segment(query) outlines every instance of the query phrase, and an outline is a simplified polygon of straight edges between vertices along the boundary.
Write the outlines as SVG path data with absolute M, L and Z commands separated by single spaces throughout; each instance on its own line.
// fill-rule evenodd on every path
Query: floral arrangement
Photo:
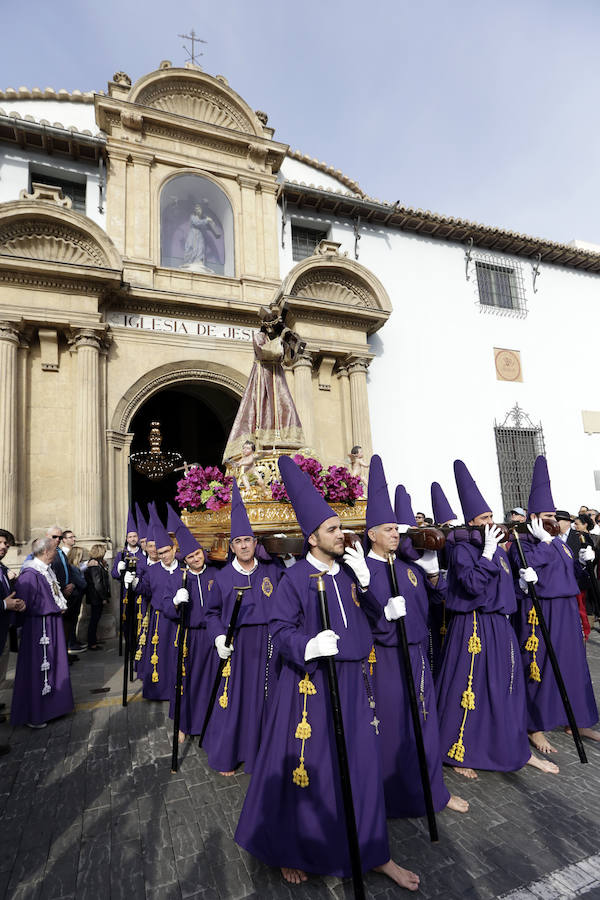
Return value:
M 231 501 L 231 495 L 232 477 L 226 476 L 217 466 L 208 466 L 204 468 L 200 466 L 196 466 L 189 469 L 186 475 L 177 484 L 178 491 L 175 498 L 181 509 L 205 511 L 206 510 L 218 510 Z
M 308 475 L 317 491 L 322 494 L 327 502 L 336 503 L 345 503 L 351 506 L 354 505 L 355 501 L 363 496 L 363 486 L 360 478 L 352 475 L 346 467 L 332 465 L 327 469 L 323 468 L 320 462 L 314 458 L 296 454 L 293 458 L 294 462 Z M 275 480 L 271 485 L 272 500 L 284 502 L 290 502 L 284 484 Z

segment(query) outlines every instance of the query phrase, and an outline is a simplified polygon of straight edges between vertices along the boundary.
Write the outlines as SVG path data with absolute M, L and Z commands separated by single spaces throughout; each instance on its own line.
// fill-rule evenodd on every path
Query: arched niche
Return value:
M 233 211 L 229 199 L 223 190 L 209 178 L 194 173 L 186 173 L 172 177 L 163 186 L 160 193 L 160 254 L 162 266 L 200 273 L 233 277 L 235 273 Z

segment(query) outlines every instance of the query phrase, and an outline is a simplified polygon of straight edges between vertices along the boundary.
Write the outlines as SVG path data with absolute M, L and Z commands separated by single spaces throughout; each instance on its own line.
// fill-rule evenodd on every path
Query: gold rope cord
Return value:
M 152 682 L 156 684 L 159 680 L 159 676 L 157 668 L 159 659 L 158 656 L 158 647 L 159 641 L 158 628 L 160 612 L 156 610 L 155 626 L 155 630 L 151 640 L 151 642 L 154 648 L 150 661 L 153 667 L 152 676 Z
M 300 694 L 304 696 L 302 718 L 296 727 L 295 738 L 301 740 L 301 747 L 298 767 L 293 770 L 293 783 L 300 787 L 307 787 L 309 784 L 309 776 L 304 764 L 304 758 L 305 744 L 312 734 L 312 729 L 307 720 L 307 700 L 309 695 L 313 696 L 317 693 L 316 689 L 307 672 L 304 677 L 298 684 Z
M 525 644 L 525 650 L 532 653 L 532 660 L 529 669 L 529 679 L 537 682 L 541 682 L 541 674 L 537 660 L 537 653 L 539 646 L 539 639 L 536 634 L 536 625 L 540 624 L 534 607 L 532 606 L 528 614 L 528 622 L 531 626 L 531 632 Z
M 142 622 L 141 632 L 139 635 L 138 647 L 135 654 L 135 660 L 139 662 L 142 656 L 142 648 L 146 645 L 149 626 L 149 616 L 150 610 L 148 608 Z
M 468 651 L 471 657 L 467 688 L 462 694 L 461 705 L 464 710 L 463 716 L 459 732 L 458 739 L 447 752 L 449 758 L 454 759 L 458 762 L 463 762 L 465 755 L 465 747 L 463 741 L 464 731 L 468 712 L 475 709 L 475 695 L 472 689 L 475 656 L 481 652 L 482 648 L 481 640 L 477 633 L 477 619 L 476 612 L 473 610 L 473 630 L 468 642 Z
M 376 654 L 374 644 L 373 644 L 367 660 L 369 664 L 369 671 L 371 676 L 373 676 L 373 664 L 376 664 L 377 662 Z
M 182 663 L 182 680 L 181 693 L 183 696 L 184 690 L 184 684 L 183 679 L 185 679 L 187 673 L 186 672 L 185 661 L 188 656 L 188 646 L 187 644 L 189 632 L 189 628 L 186 628 L 184 632 L 183 658 Z
M 139 638 L 141 633 L 143 616 L 141 608 L 142 604 L 142 599 L 141 594 L 139 594 L 136 601 L 137 607 L 137 628 L 136 635 L 139 640 Z
M 228 686 L 231 673 L 231 655 L 227 660 L 222 672 L 222 676 L 225 680 L 222 696 L 219 697 L 219 705 L 224 709 L 227 709 L 229 700 L 228 695 Z M 231 645 L 233 648 L 233 639 Z

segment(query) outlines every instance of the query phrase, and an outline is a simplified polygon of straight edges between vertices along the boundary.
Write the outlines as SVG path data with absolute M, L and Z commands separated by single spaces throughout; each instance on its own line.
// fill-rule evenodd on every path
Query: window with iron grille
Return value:
M 489 256 L 475 259 L 475 268 L 478 298 L 481 307 L 501 313 L 514 313 L 522 315 L 526 315 L 526 300 L 522 269 L 511 261 Z
M 36 183 L 60 188 L 64 196 L 69 197 L 72 202 L 72 209 L 85 214 L 86 210 L 86 180 L 78 181 L 65 178 L 63 173 L 56 175 L 51 172 L 47 171 L 45 172 L 31 172 L 29 190 L 32 191 L 32 183 Z
M 495 423 L 495 435 L 503 503 L 505 512 L 519 506 L 526 509 L 529 495 L 534 464 L 536 457 L 545 452 L 542 424 L 534 425 L 527 414 L 517 404 L 509 412 L 501 425 Z
M 321 240 L 326 240 L 328 236 L 328 232 L 304 227 L 292 224 L 291 230 L 292 240 L 292 256 L 294 261 L 299 261 L 313 255 L 315 249 Z

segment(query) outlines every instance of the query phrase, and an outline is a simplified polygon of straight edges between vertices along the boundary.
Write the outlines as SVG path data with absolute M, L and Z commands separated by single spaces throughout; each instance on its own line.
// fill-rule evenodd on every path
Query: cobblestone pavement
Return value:
M 170 774 L 171 728 L 165 704 L 148 703 L 132 693 L 127 709 L 121 708 L 119 661 L 115 646 L 108 644 L 104 653 L 84 653 L 71 670 L 78 710 L 41 731 L 0 726 L 0 743 L 9 740 L 13 751 L 0 761 L 0 896 L 33 900 L 127 898 L 152 900 L 242 898 L 351 898 L 351 883 L 332 878 L 313 878 L 304 886 L 287 886 L 279 875 L 238 848 L 232 837 L 249 779 L 243 773 L 227 779 L 211 771 L 196 741 L 186 743 L 179 773 Z M 529 768 L 514 774 L 482 773 L 476 783 L 447 772 L 448 787 L 471 801 L 471 811 L 466 817 L 446 810 L 438 816 L 440 843 L 430 844 L 424 820 L 389 821 L 393 858 L 422 875 L 420 897 L 465 900 L 506 896 L 519 900 L 600 896 L 599 826 L 600 746 L 585 741 L 590 765 L 580 766 L 571 739 L 561 733 L 553 733 L 561 775 L 548 777 Z M 367 897 L 380 899 L 409 895 L 381 875 L 366 875 Z M 592 633 L 587 653 L 596 683 L 600 685 L 600 634 Z M 10 700 L 10 689 L 0 691 L 0 700 Z M 108 687 L 100 696 L 92 691 Z

